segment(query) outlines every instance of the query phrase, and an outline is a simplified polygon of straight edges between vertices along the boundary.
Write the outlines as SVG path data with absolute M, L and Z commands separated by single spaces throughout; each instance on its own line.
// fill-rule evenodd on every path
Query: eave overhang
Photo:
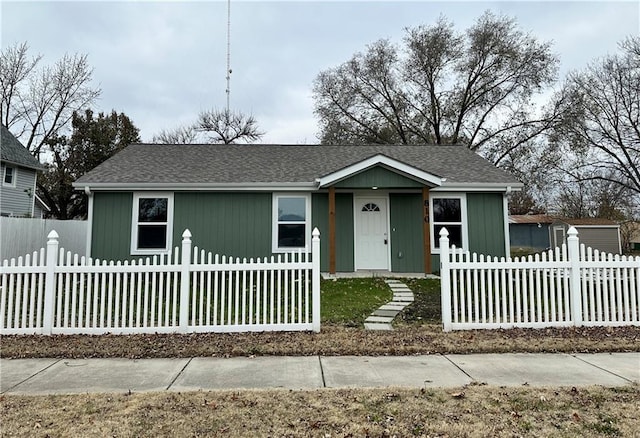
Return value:
M 86 182 L 75 182 L 71 185 L 77 190 L 104 191 L 309 191 L 317 189 L 317 184 L 305 182 L 283 183 L 266 183 L 262 182 L 258 183 L 251 182 L 243 183 L 173 183 L 169 182 L 163 183 L 108 183 Z

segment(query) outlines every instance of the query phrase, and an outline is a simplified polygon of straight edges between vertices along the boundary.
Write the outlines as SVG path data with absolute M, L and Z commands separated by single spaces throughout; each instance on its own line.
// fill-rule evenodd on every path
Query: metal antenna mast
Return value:
M 230 76 L 232 72 L 230 64 L 230 41 L 231 19 L 231 0 L 227 0 L 227 53 L 227 65 L 226 80 L 227 84 L 226 91 L 226 106 L 227 114 L 229 114 L 230 108 Z

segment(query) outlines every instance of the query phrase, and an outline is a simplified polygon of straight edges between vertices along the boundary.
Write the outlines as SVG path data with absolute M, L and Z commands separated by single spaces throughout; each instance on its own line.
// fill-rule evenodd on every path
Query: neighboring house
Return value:
M 168 252 L 174 246 L 179 246 L 182 232 L 188 228 L 193 236 L 194 245 L 217 253 L 241 257 L 259 257 L 310 246 L 311 231 L 316 226 L 321 232 L 321 269 L 326 272 L 383 271 L 420 273 L 439 270 L 439 231 L 446 226 L 452 244 L 480 253 L 503 256 L 509 252 L 509 232 L 507 220 L 507 193 L 523 186 L 516 179 L 463 146 L 381 146 L 185 145 L 133 144 L 76 181 L 74 187 L 89 194 L 90 252 L 92 257 L 115 260 Z
M 0 175 L 2 179 L 0 186 L 0 215 L 4 216 L 25 217 L 39 216 L 35 206 L 37 198 L 36 194 L 36 186 L 37 172 L 44 168 L 3 124 L 1 128 L 0 145 Z
M 603 252 L 615 254 L 621 254 L 620 226 L 616 222 L 606 219 L 598 218 L 564 219 L 556 219 L 550 227 L 550 239 L 553 247 L 557 247 L 566 242 L 566 237 L 568 229 L 572 226 L 576 228 L 581 244 Z
M 640 223 L 637 222 L 632 225 L 632 230 L 630 233 L 629 245 L 631 250 L 634 251 L 640 251 Z
M 537 252 L 542 251 L 550 247 L 550 235 L 549 228 L 554 219 L 551 216 L 538 214 L 539 215 L 509 215 L 510 244 L 512 248 L 525 249 Z

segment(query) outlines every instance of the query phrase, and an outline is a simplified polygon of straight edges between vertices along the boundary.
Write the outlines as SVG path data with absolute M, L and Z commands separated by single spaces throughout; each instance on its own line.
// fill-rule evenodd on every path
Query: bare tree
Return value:
M 471 149 L 480 151 L 498 165 L 511 153 L 553 126 L 555 111 L 544 113 L 531 104 L 532 97 L 554 82 L 557 74 L 558 58 L 550 51 L 550 43 L 540 43 L 534 37 L 519 30 L 514 19 L 486 12 L 463 34 L 456 32 L 452 23 L 441 17 L 435 24 L 406 30 L 404 45 L 401 49 L 384 39 L 368 46 L 366 53 L 358 53 L 342 65 L 320 72 L 314 83 L 315 112 L 321 123 L 321 142 L 337 144 L 383 143 L 412 144 L 428 143 L 445 144 L 464 143 Z
M 29 58 L 27 43 L 22 43 L 8 47 L 1 52 L 0 59 L 0 115 L 1 120 L 13 133 L 22 138 L 27 149 L 38 158 L 47 141 L 57 135 L 70 121 L 74 112 L 84 109 L 99 96 L 100 90 L 90 86 L 93 71 L 88 63 L 86 55 L 76 54 L 72 55 L 66 54 L 53 65 L 39 66 L 42 56 Z
M 199 114 L 195 127 L 196 130 L 205 133 L 209 141 L 215 143 L 230 144 L 240 142 L 247 143 L 251 143 L 260 139 L 265 134 L 259 130 L 256 119 L 251 115 L 247 115 L 237 111 L 212 109 L 203 111 Z
M 166 144 L 191 144 L 197 142 L 198 137 L 198 133 L 193 125 L 185 125 L 187 126 L 182 126 L 172 129 L 164 129 L 153 136 L 152 141 L 153 143 Z
M 173 144 L 206 143 L 230 144 L 237 143 L 251 143 L 259 140 L 265 134 L 259 130 L 256 119 L 251 115 L 247 115 L 238 111 L 220 110 L 216 108 L 200 112 L 196 121 L 192 124 L 180 126 L 171 130 L 163 130 L 153 136 L 152 142 L 156 143 Z
M 554 142 L 558 148 L 564 148 L 568 154 L 573 154 L 581 160 L 582 178 L 608 181 L 631 191 L 640 197 L 640 37 L 630 37 L 620 44 L 620 53 L 595 61 L 582 71 L 572 73 L 564 85 L 563 94 L 564 118 L 558 126 L 554 135 Z

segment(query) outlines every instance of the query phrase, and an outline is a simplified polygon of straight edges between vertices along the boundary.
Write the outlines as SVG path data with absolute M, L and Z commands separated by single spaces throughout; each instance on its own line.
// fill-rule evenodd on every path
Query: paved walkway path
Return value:
M 335 356 L 272 356 L 221 358 L 201 357 L 193 358 L 159 359 L 0 359 L 0 394 L 43 394 L 164 391 L 183 391 L 266 388 L 307 389 L 351 387 L 396 387 L 425 388 L 434 387 L 457 388 L 474 382 L 497 386 L 579 386 L 592 385 L 621 386 L 640 381 L 640 352 L 632 353 L 570 354 L 530 354 L 524 353 L 494 354 L 396 356 Z
M 393 292 L 393 296 L 392 301 L 382 306 L 371 314 L 365 321 L 365 329 L 372 330 L 394 330 L 391 324 L 393 320 L 403 309 L 414 301 L 414 296 L 412 291 L 401 281 L 394 279 L 387 279 L 386 282 Z

